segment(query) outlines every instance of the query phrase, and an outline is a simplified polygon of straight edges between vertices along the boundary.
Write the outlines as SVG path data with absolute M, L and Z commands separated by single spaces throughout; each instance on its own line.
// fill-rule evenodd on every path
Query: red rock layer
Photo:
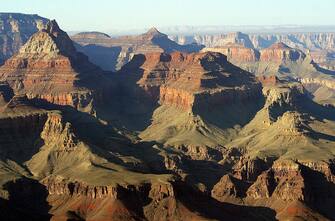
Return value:
M 199 102 L 205 102 L 208 104 L 219 104 L 226 101 L 232 101 L 238 99 L 245 99 L 255 95 L 259 92 L 259 85 L 251 74 L 229 63 L 223 54 L 211 52 L 186 54 L 178 52 L 175 52 L 170 54 L 156 53 L 135 56 L 133 60 L 120 71 L 123 75 L 130 76 L 130 73 L 137 73 L 138 78 L 137 83 L 145 91 L 152 96 L 154 94 L 161 104 L 165 104 L 177 106 L 183 109 L 191 109 L 195 103 L 199 106 Z
M 60 29 L 55 21 L 50 21 L 45 28 L 32 36 L 25 45 L 21 48 L 19 53 L 7 61 L 0 69 L 0 79 L 7 82 L 13 89 L 15 93 L 27 94 L 28 98 L 35 98 L 59 105 L 68 105 L 77 108 L 83 109 L 87 106 L 92 104 L 93 98 L 98 97 L 99 91 L 101 87 L 94 89 L 94 82 L 101 82 L 102 77 L 99 69 L 92 65 L 84 55 L 76 52 L 72 42 L 65 32 Z M 92 110 L 86 110 L 91 112 Z

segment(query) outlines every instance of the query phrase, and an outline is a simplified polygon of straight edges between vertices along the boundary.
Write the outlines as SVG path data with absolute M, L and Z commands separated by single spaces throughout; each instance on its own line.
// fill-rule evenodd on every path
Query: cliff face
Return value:
M 80 182 L 76 181 L 76 182 L 67 181 L 59 177 L 50 177 L 43 180 L 42 179 L 42 184 L 45 185 L 50 195 L 65 196 L 70 196 L 75 197 L 82 196 L 93 199 L 102 198 L 108 198 L 117 199 L 117 196 L 118 192 L 117 187 L 109 186 L 90 186 L 87 184 Z
M 0 13 L 0 56 L 0 60 L 4 61 L 12 56 L 19 51 L 20 48 L 33 34 L 42 29 L 48 20 L 44 18 L 37 15 L 28 15 L 16 13 Z
M 67 105 L 84 111 L 92 112 L 93 98 L 99 97 L 101 93 L 100 90 L 92 91 L 91 84 L 99 81 L 102 77 L 101 72 L 98 68 L 91 64 L 85 56 L 77 52 L 67 34 L 60 29 L 55 21 L 50 21 L 45 28 L 33 35 L 28 41 L 20 50 L 18 54 L 6 61 L 0 70 L 1 80 L 7 82 L 16 93 L 25 93 L 29 98 L 42 100 L 59 105 Z
M 289 34 L 255 34 L 249 35 L 251 40 L 256 48 L 266 48 L 275 43 L 282 42 L 294 48 L 305 49 L 315 50 L 316 49 L 322 49 L 324 50 L 333 49 L 335 44 L 334 43 L 335 37 L 333 33 L 301 33 L 293 34 L 295 33 Z
M 122 69 L 120 74 L 131 76 L 132 73 L 136 73 L 136 69 L 142 71 L 137 82 L 147 93 L 153 95 L 162 104 L 173 105 L 189 111 L 193 108 L 193 104 L 201 106 L 203 101 L 213 105 L 231 100 L 246 99 L 256 93 L 259 86 L 254 78 L 248 73 L 236 67 L 229 63 L 224 55 L 217 53 L 210 52 L 187 54 L 176 52 L 171 54 L 162 54 L 158 53 L 145 55 L 139 68 L 135 66 L 136 60 L 140 60 L 140 56 L 136 58 Z M 157 93 L 150 93 L 155 90 Z
M 236 32 L 232 33 L 217 35 L 203 35 L 205 36 L 197 35 L 193 36 L 194 41 L 199 44 L 204 45 L 207 47 L 219 47 L 224 46 L 228 44 L 238 44 L 248 48 L 254 48 L 254 47 L 248 35 L 240 32 Z

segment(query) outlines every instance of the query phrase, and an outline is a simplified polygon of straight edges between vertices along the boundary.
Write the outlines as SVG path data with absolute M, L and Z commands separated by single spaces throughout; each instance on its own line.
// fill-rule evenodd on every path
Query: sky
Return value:
M 32 14 L 38 14 L 41 16 L 52 19 L 56 19 L 62 28 L 67 31 L 107 31 L 115 29 L 130 29 L 154 27 L 183 26 L 201 26 L 248 25 L 335 25 L 335 0 L 221 0 L 110 0 L 1 0 L 0 12 L 16 12 Z

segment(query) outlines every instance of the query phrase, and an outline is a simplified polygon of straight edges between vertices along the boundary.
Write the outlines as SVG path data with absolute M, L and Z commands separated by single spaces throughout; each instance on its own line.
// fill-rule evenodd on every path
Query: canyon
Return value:
M 306 50 L 281 40 L 262 47 L 256 44 L 250 34 L 236 33 L 221 35 L 222 40 L 210 38 L 200 44 L 181 45 L 175 42 L 154 28 L 141 35 L 115 38 L 100 32 L 84 32 L 69 37 L 54 20 L 46 20 L 34 15 L 21 15 L 20 23 L 25 16 L 43 21 L 31 20 L 26 28 L 12 28 L 10 32 L 20 33 L 24 30 L 34 30 L 27 39 L 19 43 L 21 48 L 3 53 L 3 63 L 0 67 L 0 219 L 8 220 L 188 220 L 334 220 L 335 189 L 334 154 L 335 135 L 334 80 L 332 71 L 318 64 Z M 318 44 L 326 50 L 331 49 L 331 43 L 322 43 L 326 37 L 319 37 Z M 1 17 L 7 25 L 18 15 Z

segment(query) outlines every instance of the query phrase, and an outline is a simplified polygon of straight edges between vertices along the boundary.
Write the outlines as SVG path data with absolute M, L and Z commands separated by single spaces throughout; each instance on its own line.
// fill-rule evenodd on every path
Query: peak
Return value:
M 38 32 L 33 35 L 20 50 L 19 56 L 27 57 L 35 57 L 33 58 L 44 57 L 46 54 L 48 58 L 54 57 L 60 54 L 69 57 L 75 57 L 76 51 L 71 40 L 66 32 L 62 31 L 55 20 L 49 20 L 45 26 L 45 28 Z
M 158 29 L 154 27 L 153 27 L 151 28 L 147 31 L 147 32 L 142 35 L 145 38 L 151 39 L 155 37 L 161 37 L 166 36 L 166 35 L 158 31 Z
M 150 28 L 147 32 L 147 34 L 161 34 L 158 30 L 157 28 L 154 27 Z

